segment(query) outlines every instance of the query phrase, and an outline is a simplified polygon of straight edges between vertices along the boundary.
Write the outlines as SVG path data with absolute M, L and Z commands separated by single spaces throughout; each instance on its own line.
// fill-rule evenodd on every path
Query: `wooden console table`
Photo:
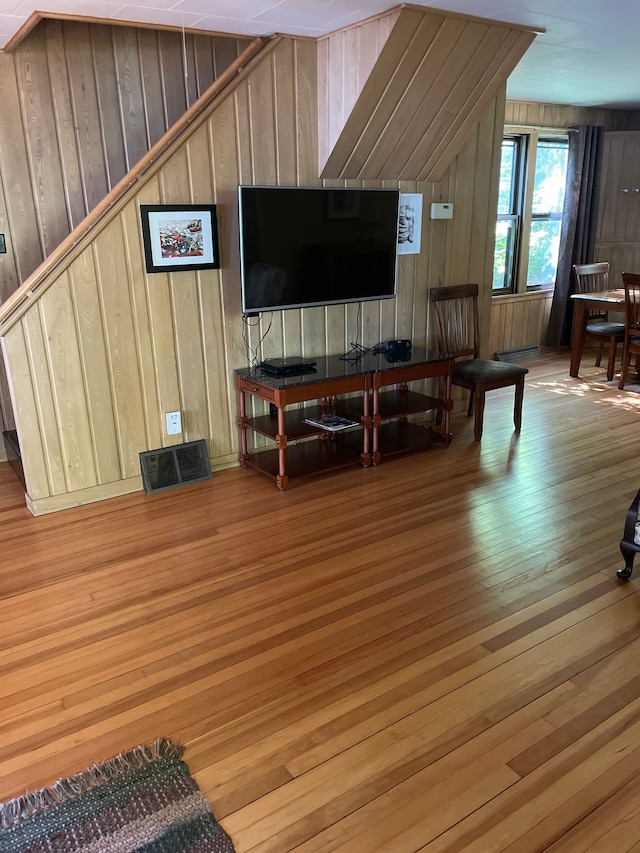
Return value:
M 235 373 L 238 398 L 240 441 L 240 460 L 243 467 L 251 467 L 273 478 L 280 490 L 286 489 L 289 479 L 356 464 L 366 466 L 379 464 L 383 456 L 428 446 L 435 439 L 450 444 L 451 382 L 454 360 L 446 354 L 414 348 L 408 361 L 389 362 L 384 355 L 367 354 L 358 360 L 347 361 L 337 356 L 318 358 L 315 371 L 294 376 L 268 376 L 259 369 L 239 369 Z M 352 429 L 331 432 L 305 422 L 304 418 L 313 417 L 329 411 L 348 416 L 356 422 Z M 407 416 L 434 409 L 442 412 L 442 432 L 425 429 L 408 421 Z M 407 382 L 437 377 L 443 395 L 434 397 L 409 391 Z M 270 413 L 253 417 L 247 414 L 247 395 L 270 403 Z M 275 447 L 249 449 L 248 433 L 260 434 L 275 443 Z M 315 401 L 315 405 L 286 410 L 288 406 Z M 353 395 L 343 401 L 340 396 Z

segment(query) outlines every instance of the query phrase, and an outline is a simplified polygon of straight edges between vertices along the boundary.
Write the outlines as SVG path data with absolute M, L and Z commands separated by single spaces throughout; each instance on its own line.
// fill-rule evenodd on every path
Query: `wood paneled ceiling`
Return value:
M 505 84 L 509 75 L 535 38 L 536 32 L 531 29 L 407 5 L 402 9 L 381 50 L 371 73 L 363 83 L 361 92 L 335 140 L 329 140 L 329 154 L 321 169 L 321 177 L 329 179 L 415 180 L 439 181 L 462 147 L 469 133 Z M 330 101 L 339 97 L 338 87 L 329 87 L 329 109 L 339 108 Z

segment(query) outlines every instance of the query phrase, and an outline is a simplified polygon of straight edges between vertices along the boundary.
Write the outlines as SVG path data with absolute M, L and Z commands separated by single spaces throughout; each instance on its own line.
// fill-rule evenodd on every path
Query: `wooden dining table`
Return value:
M 573 293 L 570 298 L 575 301 L 574 311 L 570 371 L 570 376 L 578 377 L 582 352 L 584 345 L 586 327 L 590 312 L 594 309 L 599 309 L 603 312 L 610 311 L 619 311 L 624 312 L 625 296 L 624 288 L 590 293 Z

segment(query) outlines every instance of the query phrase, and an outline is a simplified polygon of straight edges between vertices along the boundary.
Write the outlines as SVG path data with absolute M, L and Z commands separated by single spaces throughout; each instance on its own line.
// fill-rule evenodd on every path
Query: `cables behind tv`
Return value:
M 271 328 L 273 320 L 273 312 L 269 312 L 269 319 L 267 327 L 260 337 L 259 341 L 253 347 L 249 339 L 249 330 L 258 327 L 261 321 L 261 314 L 253 315 L 243 314 L 242 319 L 243 323 L 242 334 L 251 368 L 254 369 L 258 367 L 258 353 L 262 343 L 268 334 Z
M 357 363 L 371 350 L 357 343 L 351 343 L 351 347 L 348 352 L 340 356 L 340 359 L 353 364 Z
M 344 355 L 340 356 L 340 359 L 352 364 L 358 363 L 370 350 L 359 343 L 358 339 L 360 332 L 362 308 L 362 303 L 358 303 L 358 306 L 356 322 L 356 341 L 350 343 L 350 348 Z

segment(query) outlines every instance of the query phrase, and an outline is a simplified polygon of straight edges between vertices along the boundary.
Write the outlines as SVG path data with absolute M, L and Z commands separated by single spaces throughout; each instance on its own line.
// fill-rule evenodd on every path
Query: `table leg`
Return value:
M 584 345 L 586 324 L 589 310 L 587 305 L 580 300 L 574 300 L 574 316 L 573 325 L 570 370 L 569 372 L 571 377 L 578 377 L 582 352 Z
M 379 450 L 379 431 L 381 423 L 379 412 L 379 389 L 375 384 L 372 390 L 373 409 L 371 418 L 372 434 L 371 463 L 375 466 L 379 464 L 381 458 Z
M 444 387 L 444 394 L 443 431 L 442 436 L 444 444 L 447 446 L 451 443 L 452 437 L 450 426 L 451 411 L 453 403 L 452 398 L 452 384 L 451 373 L 449 373 L 445 376 Z
M 363 393 L 363 416 L 362 420 L 363 426 L 363 446 L 361 456 L 361 462 L 364 467 L 368 467 L 371 463 L 370 435 L 371 429 L 370 402 L 369 390 L 365 389 Z
M 239 457 L 242 467 L 247 467 L 248 454 L 247 433 L 247 429 L 246 400 L 244 392 L 240 390 L 239 395 L 239 414 L 238 423 L 240 435 L 240 450 Z
M 278 450 L 278 465 L 277 486 L 282 492 L 286 489 L 288 478 L 286 474 L 286 454 L 287 438 L 285 432 L 285 420 L 284 413 L 285 411 L 283 406 L 277 406 L 277 433 L 276 442 Z

